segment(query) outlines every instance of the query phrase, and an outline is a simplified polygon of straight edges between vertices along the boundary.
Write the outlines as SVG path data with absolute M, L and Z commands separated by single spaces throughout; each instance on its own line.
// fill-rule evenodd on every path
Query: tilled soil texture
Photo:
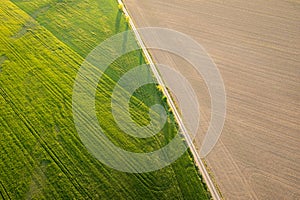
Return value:
M 189 35 L 204 47 L 217 65 L 223 77 L 227 95 L 227 113 L 225 125 L 220 139 L 217 145 L 206 159 L 209 167 L 225 199 L 300 199 L 300 121 L 300 58 L 299 54 L 300 44 L 300 5 L 299 1 L 288 0 L 284 1 L 274 0 L 269 1 L 259 0 L 250 1 L 232 0 L 228 1 L 216 0 L 208 1 L 196 0 L 125 0 L 125 4 L 138 27 L 156 26 L 174 29 Z M 188 78 L 197 93 L 200 104 L 201 117 L 199 134 L 194 143 L 199 149 L 210 118 L 210 98 L 202 78 L 182 59 L 168 53 L 155 50 L 150 50 L 156 62 L 170 65 L 179 71 Z

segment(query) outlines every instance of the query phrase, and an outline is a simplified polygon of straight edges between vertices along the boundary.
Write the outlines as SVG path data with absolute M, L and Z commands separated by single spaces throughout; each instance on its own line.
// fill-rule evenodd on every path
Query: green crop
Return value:
M 5 199 L 148 199 L 208 199 L 208 194 L 205 189 L 191 157 L 188 152 L 183 155 L 173 164 L 163 169 L 151 173 L 133 174 L 119 172 L 104 165 L 90 154 L 82 143 L 76 131 L 72 114 L 72 90 L 77 72 L 85 57 L 90 51 L 107 38 L 117 33 L 129 29 L 126 19 L 119 10 L 117 2 L 113 0 L 19 0 L 2 0 L 0 6 L 0 149 L 0 196 Z M 145 63 L 141 53 L 137 51 L 125 55 L 115 61 L 105 73 L 104 77 L 99 83 L 96 96 L 97 100 L 96 107 L 99 119 L 106 135 L 116 144 L 127 150 L 138 152 L 143 152 L 158 149 L 169 142 L 176 133 L 177 127 L 171 113 L 168 117 L 168 122 L 160 133 L 150 139 L 135 139 L 122 132 L 113 121 L 110 101 L 112 90 L 119 78 L 127 71 L 133 67 Z M 168 108 L 162 97 L 161 93 L 154 84 L 149 84 L 137 90 L 131 100 L 130 105 L 130 110 L 133 120 L 142 125 L 149 123 L 147 112 L 152 104 L 159 103 Z

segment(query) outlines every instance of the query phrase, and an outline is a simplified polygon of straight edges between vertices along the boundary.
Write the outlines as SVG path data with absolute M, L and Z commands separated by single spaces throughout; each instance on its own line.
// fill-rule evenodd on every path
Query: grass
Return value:
M 3 0 L 0 6 L 0 19 L 1 23 L 0 42 L 0 138 L 0 195 L 5 199 L 131 199 L 208 199 L 208 193 L 204 188 L 190 155 L 186 153 L 170 166 L 152 173 L 134 174 L 119 172 L 104 165 L 94 158 L 85 148 L 76 132 L 72 114 L 72 90 L 76 74 L 85 57 L 91 50 L 108 37 L 128 29 L 126 20 L 119 11 L 117 2 L 110 0 L 47 0 L 15 1 Z M 141 52 L 137 51 L 128 54 L 115 61 L 105 73 L 105 77 L 100 81 L 97 93 L 97 113 L 106 113 L 98 116 L 107 136 L 116 144 L 127 150 L 142 152 L 160 148 L 173 138 L 176 131 L 176 125 L 171 114 L 167 123 L 162 131 L 156 137 L 147 139 L 138 139 L 130 137 L 121 131 L 114 122 L 110 110 L 110 96 L 113 88 L 120 77 L 131 68 L 145 62 L 141 57 Z M 146 114 L 148 107 L 155 103 L 160 103 L 167 107 L 162 99 L 162 95 L 155 85 L 151 84 L 140 88 L 135 93 L 130 103 L 130 111 L 133 117 L 138 123 L 147 124 L 149 120 Z

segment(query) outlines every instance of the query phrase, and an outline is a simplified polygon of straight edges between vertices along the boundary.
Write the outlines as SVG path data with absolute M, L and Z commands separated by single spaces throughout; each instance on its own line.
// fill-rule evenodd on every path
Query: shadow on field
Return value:
M 117 14 L 115 22 L 115 33 L 119 33 L 120 32 L 120 28 L 122 16 L 122 11 L 119 10 L 117 13 Z M 122 52 L 126 52 L 126 46 L 128 39 L 128 33 L 125 33 L 123 37 L 122 50 Z M 144 58 L 142 52 L 140 52 L 139 55 L 139 65 L 144 64 Z M 127 21 L 125 24 L 125 30 L 123 31 L 127 31 L 129 30 L 129 26 Z
M 126 46 L 128 38 L 128 32 L 124 32 L 126 33 L 123 35 L 123 37 L 122 52 L 126 52 Z M 123 31 L 128 31 L 129 27 L 127 22 L 125 25 L 125 30 Z
M 139 54 L 139 63 L 140 65 L 144 64 L 144 59 L 142 51 L 140 51 Z
M 122 13 L 122 11 L 118 10 L 118 11 L 115 23 L 115 33 L 118 33 L 120 28 L 120 24 Z

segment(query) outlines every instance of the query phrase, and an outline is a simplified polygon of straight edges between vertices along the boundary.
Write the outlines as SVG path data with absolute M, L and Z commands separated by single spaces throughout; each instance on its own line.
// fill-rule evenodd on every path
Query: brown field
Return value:
M 233 0 L 214 0 L 210 1 L 194 0 L 125 0 L 125 4 L 138 27 L 157 26 L 171 28 L 187 34 L 199 42 L 205 48 L 216 64 L 223 76 L 227 95 L 227 112 L 226 121 L 221 138 L 216 146 L 206 159 L 209 167 L 225 199 L 300 199 L 300 54 L 300 2 L 295 0 L 255 0 L 251 1 Z M 201 129 L 194 143 L 199 147 L 209 120 L 210 102 L 206 87 L 201 79 L 185 61 L 173 55 L 152 50 L 153 59 L 157 62 L 171 65 L 183 73 L 191 82 L 198 96 L 201 106 Z

